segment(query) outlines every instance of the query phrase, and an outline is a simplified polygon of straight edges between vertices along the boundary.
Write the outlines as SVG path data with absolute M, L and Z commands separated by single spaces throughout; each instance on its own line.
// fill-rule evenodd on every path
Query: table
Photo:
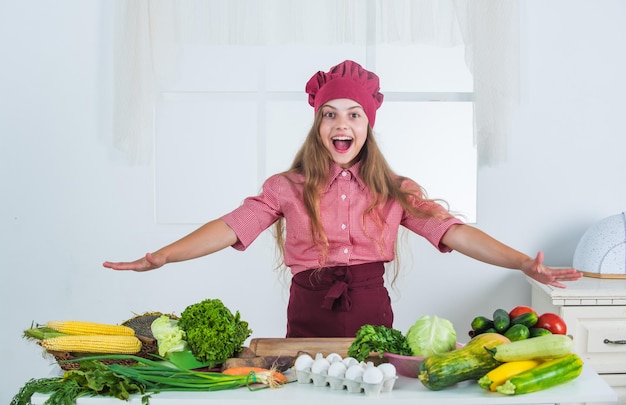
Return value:
M 447 405 L 550 404 L 565 402 L 612 402 L 617 400 L 617 395 L 609 385 L 589 365 L 584 365 L 581 375 L 575 380 L 568 383 L 538 392 L 517 396 L 507 396 L 482 390 L 475 382 L 465 382 L 440 391 L 429 391 L 415 378 L 399 377 L 391 392 L 381 393 L 377 396 L 367 396 L 363 393 L 352 393 L 345 390 L 334 390 L 329 387 L 318 387 L 311 384 L 291 383 L 279 389 L 267 389 L 251 392 L 247 388 L 225 391 L 196 393 L 182 392 L 165 392 L 154 395 L 150 400 L 150 405 L 187 405 L 214 404 L 237 405 L 292 403 L 303 404 L 338 403 L 352 405 L 367 403 L 384 405 L 393 404 Z M 77 405 L 121 405 L 126 404 L 141 405 L 141 396 L 133 396 L 129 402 L 105 397 L 82 398 L 77 401 Z M 36 394 L 32 400 L 32 405 L 42 405 L 47 396 Z

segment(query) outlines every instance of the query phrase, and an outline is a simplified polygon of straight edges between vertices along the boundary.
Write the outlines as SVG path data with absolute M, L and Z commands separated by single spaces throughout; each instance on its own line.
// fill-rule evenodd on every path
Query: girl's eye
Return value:
M 335 113 L 334 112 L 326 111 L 328 112 L 324 112 L 323 116 L 329 118 L 333 118 L 335 117 Z
M 355 112 L 356 113 L 351 113 L 350 116 L 352 118 L 359 118 L 360 116 L 360 114 Z

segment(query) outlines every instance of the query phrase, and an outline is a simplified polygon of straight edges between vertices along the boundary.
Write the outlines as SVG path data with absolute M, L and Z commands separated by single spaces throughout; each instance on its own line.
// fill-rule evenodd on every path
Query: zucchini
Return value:
M 472 320 L 471 324 L 472 332 L 473 330 L 475 335 L 482 333 L 493 326 L 493 321 L 490 319 L 486 317 L 482 316 L 477 316 Z
M 497 346 L 510 343 L 509 339 L 499 333 L 484 333 L 472 338 L 464 347 L 447 352 L 434 354 L 426 357 L 420 364 L 418 370 L 418 378 L 426 388 L 436 391 L 453 385 L 462 381 L 477 380 L 501 364 L 488 353 L 484 348 L 493 348 Z
M 497 361 L 504 362 L 535 359 L 546 359 L 562 357 L 570 353 L 573 347 L 573 342 L 571 338 L 565 335 L 555 334 L 550 334 L 517 341 L 491 348 L 485 348 Z
M 578 377 L 582 373 L 583 361 L 575 352 L 562 357 L 546 361 L 539 365 L 529 370 L 520 373 L 509 379 L 503 384 L 496 387 L 496 391 L 502 394 L 509 395 L 518 395 L 538 391 L 571 381 Z
M 499 308 L 494 311 L 493 316 L 493 321 L 494 327 L 499 333 L 503 333 L 509 328 L 510 324 L 510 318 L 508 313 L 506 310 Z
M 525 371 L 532 369 L 540 364 L 540 360 L 525 360 L 521 361 L 517 361 L 504 363 L 489 372 L 477 381 L 478 385 L 482 388 L 493 392 L 496 391 L 496 387 L 505 383 L 510 378 Z
M 524 325 L 528 328 L 534 327 L 538 320 L 538 315 L 534 312 L 528 312 L 511 319 L 511 325 L 515 325 L 520 324 Z
M 507 338 L 513 342 L 529 338 L 530 334 L 529 328 L 522 324 L 517 324 L 510 327 L 504 334 Z

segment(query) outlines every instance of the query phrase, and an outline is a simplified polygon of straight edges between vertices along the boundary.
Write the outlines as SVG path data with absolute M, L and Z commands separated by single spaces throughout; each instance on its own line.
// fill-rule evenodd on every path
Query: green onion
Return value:
M 147 390 L 156 392 L 161 391 L 213 391 L 234 389 L 245 386 L 252 390 L 251 384 L 260 383 L 265 385 L 257 389 L 273 386 L 264 375 L 260 375 L 253 373 L 246 375 L 228 375 L 218 372 L 206 372 L 182 369 L 164 359 L 156 361 L 132 355 L 98 355 L 71 360 L 75 361 L 108 360 L 135 360 L 138 365 L 128 366 L 117 364 L 110 364 L 106 367 L 114 373 L 128 378 L 145 385 Z

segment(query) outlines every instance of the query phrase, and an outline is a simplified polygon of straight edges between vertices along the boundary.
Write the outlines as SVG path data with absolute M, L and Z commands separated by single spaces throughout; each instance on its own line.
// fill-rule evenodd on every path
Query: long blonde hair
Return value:
M 370 216 L 380 230 L 385 226 L 385 219 L 382 215 L 380 209 L 389 199 L 394 199 L 413 216 L 423 218 L 441 215 L 439 210 L 418 208 L 424 202 L 434 201 L 426 198 L 426 193 L 420 186 L 409 188 L 402 188 L 402 183 L 406 178 L 398 175 L 392 171 L 376 142 L 373 133 L 372 128 L 368 126 L 367 138 L 356 160 L 360 161 L 360 177 L 371 193 L 372 201 L 363 214 L 363 224 L 366 216 Z M 289 180 L 289 174 L 298 174 L 304 176 L 303 187 L 303 199 L 311 224 L 311 237 L 313 242 L 320 249 L 321 257 L 325 260 L 329 245 L 322 223 L 320 215 L 320 198 L 321 192 L 327 184 L 332 162 L 332 157 L 322 142 L 319 129 L 322 118 L 322 108 L 316 115 L 312 126 L 302 146 L 295 156 L 290 169 L 284 173 Z M 281 258 L 280 266 L 283 265 L 284 251 L 284 217 L 274 224 L 274 232 Z M 396 279 L 398 271 L 396 266 L 392 280 Z

